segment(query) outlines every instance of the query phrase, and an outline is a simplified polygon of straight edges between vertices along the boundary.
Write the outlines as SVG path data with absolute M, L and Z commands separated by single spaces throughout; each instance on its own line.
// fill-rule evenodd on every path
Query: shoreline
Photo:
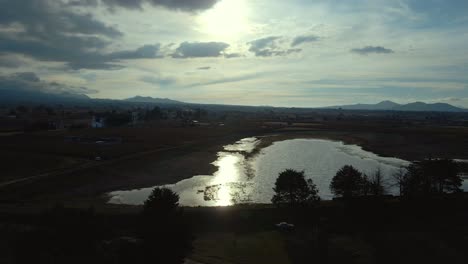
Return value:
M 355 131 L 322 128 L 318 129 L 297 130 L 287 129 L 272 130 L 270 129 L 241 131 L 210 138 L 204 138 L 181 144 L 176 148 L 134 157 L 108 165 L 65 175 L 43 179 L 3 189 L 0 199 L 2 206 L 6 205 L 28 203 L 44 203 L 53 204 L 58 202 L 85 205 L 101 206 L 106 204 L 108 199 L 108 193 L 120 190 L 124 191 L 177 183 L 182 180 L 198 175 L 212 175 L 217 169 L 212 163 L 217 160 L 218 153 L 223 151 L 225 146 L 236 142 L 244 138 L 255 137 L 261 141 L 255 145 L 253 152 L 242 152 L 246 159 L 250 159 L 261 153 L 261 150 L 279 141 L 294 139 L 320 139 L 336 141 L 340 141 L 348 145 L 359 145 L 363 150 L 371 152 L 383 157 L 391 157 L 409 161 L 419 159 L 426 154 L 425 150 L 426 146 L 420 142 L 402 139 L 400 134 L 378 131 L 370 132 L 362 130 Z M 454 147 L 447 143 L 446 149 L 437 149 L 442 153 L 447 152 L 451 158 L 467 159 L 468 155 L 460 156 L 455 152 L 451 151 Z

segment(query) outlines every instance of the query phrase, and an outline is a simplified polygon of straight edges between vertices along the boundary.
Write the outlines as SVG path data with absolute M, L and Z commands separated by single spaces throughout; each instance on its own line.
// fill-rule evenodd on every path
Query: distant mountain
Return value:
M 424 111 L 445 112 L 460 112 L 467 111 L 467 109 L 465 109 L 459 108 L 449 104 L 443 103 L 438 103 L 428 104 L 421 102 L 414 102 L 416 103 L 411 103 L 398 107 L 399 112 L 400 111 Z
M 443 103 L 437 103 L 429 104 L 422 102 L 417 102 L 406 104 L 398 104 L 394 102 L 390 101 L 383 101 L 376 104 L 361 104 L 347 105 L 328 107 L 326 108 L 331 108 L 336 109 L 340 108 L 346 110 L 375 110 L 398 111 L 421 111 L 444 112 L 461 112 L 468 111 L 468 109 L 459 108 L 449 104 Z
M 166 98 L 156 98 L 150 97 L 137 96 L 123 100 L 127 102 L 141 103 L 145 103 L 164 104 L 185 104 L 184 102 L 173 100 Z
M 382 102 L 375 104 L 361 104 L 347 105 L 328 107 L 331 108 L 339 108 L 347 110 L 390 110 L 398 107 L 402 105 L 400 105 L 391 101 L 382 101 Z
M 89 97 L 83 94 L 76 94 L 67 92 L 57 93 L 51 93 L 39 91 L 20 90 L 0 89 L 0 102 L 7 103 L 68 103 L 88 101 L 91 99 Z

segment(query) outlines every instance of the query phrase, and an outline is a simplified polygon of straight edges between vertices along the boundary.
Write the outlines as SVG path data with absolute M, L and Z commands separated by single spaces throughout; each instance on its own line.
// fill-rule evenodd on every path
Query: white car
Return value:
M 296 227 L 295 226 L 294 224 L 290 224 L 286 222 L 282 222 L 275 225 L 275 226 L 280 229 L 283 230 L 292 230 Z

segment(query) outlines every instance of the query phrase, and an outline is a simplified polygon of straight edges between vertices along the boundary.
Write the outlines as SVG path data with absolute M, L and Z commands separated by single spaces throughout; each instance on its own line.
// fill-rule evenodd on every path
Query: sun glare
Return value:
M 200 22 L 201 28 L 200 30 L 215 37 L 226 39 L 233 39 L 237 38 L 242 34 L 248 32 L 249 28 L 248 15 L 248 8 L 245 0 L 223 0 L 216 4 L 214 8 L 200 15 Z

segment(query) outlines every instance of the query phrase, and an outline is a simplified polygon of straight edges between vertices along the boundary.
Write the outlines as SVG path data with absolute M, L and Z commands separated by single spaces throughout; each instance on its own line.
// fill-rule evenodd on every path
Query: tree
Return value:
M 373 176 L 369 179 L 368 178 L 369 184 L 368 182 L 369 189 L 369 193 L 374 196 L 381 196 L 385 194 L 386 193 L 383 176 L 381 171 L 379 167 L 375 172 Z
M 148 215 L 155 215 L 163 213 L 168 214 L 173 213 L 178 210 L 179 202 L 179 196 L 171 190 L 167 188 L 155 188 L 147 199 L 144 203 L 143 208 L 143 214 Z
M 356 169 L 352 166 L 346 165 L 340 169 L 333 178 L 331 183 L 330 188 L 333 194 L 346 198 L 358 196 L 362 194 L 365 186 L 366 181 L 361 172 Z
M 304 171 L 299 172 L 291 169 L 287 169 L 279 174 L 274 187 L 275 194 L 272 199 L 272 203 L 277 205 L 282 204 L 296 205 L 301 204 L 311 204 L 320 200 L 318 194 L 318 190 L 316 186 L 311 179 L 307 180 L 305 178 Z
M 391 176 L 393 179 L 393 185 L 391 186 L 397 186 L 399 191 L 399 195 L 402 196 L 403 196 L 403 191 L 406 175 L 406 169 L 405 171 L 404 167 L 400 167 L 398 171 L 397 171 L 393 174 Z
M 139 227 L 139 235 L 143 242 L 143 257 L 144 263 L 183 263 L 184 259 L 192 251 L 192 244 L 193 237 L 189 226 L 179 205 L 179 196 L 168 188 L 155 188 L 149 197 L 145 202 L 143 208 L 142 221 Z
M 417 197 L 428 196 L 434 194 L 439 194 L 447 192 L 457 192 L 461 191 L 462 180 L 458 173 L 458 166 L 453 160 L 443 159 L 429 159 L 418 162 L 411 163 L 406 169 L 406 173 L 402 179 L 402 190 L 401 195 L 408 197 Z
M 452 160 L 448 159 L 429 159 L 421 162 L 420 165 L 422 169 L 423 174 L 431 179 L 431 192 L 437 193 L 452 192 L 456 192 L 461 191 L 462 180 L 459 174 L 457 163 Z

